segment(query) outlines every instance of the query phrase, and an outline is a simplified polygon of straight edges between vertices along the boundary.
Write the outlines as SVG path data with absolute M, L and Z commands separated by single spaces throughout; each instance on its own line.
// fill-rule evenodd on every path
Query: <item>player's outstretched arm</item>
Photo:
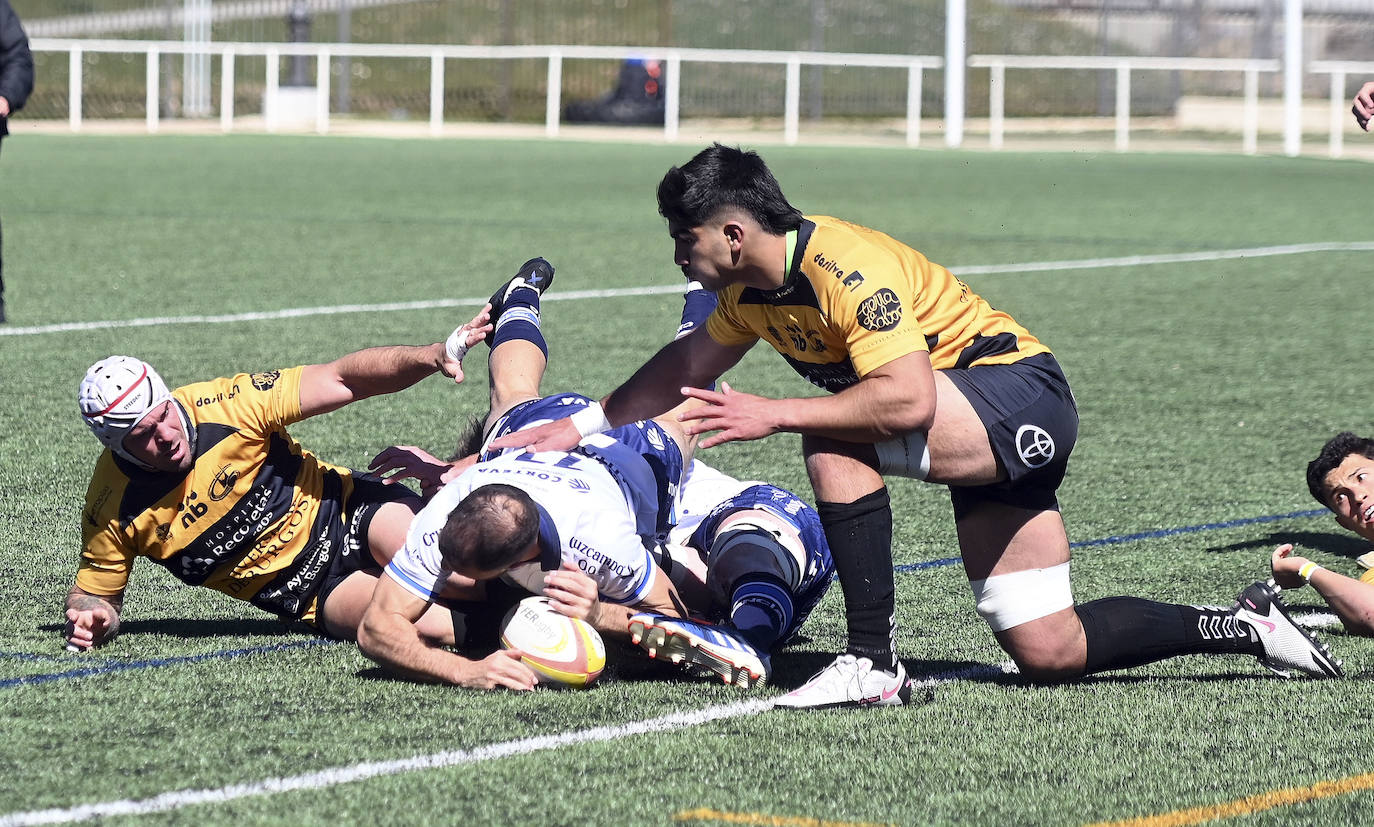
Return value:
M 879 442 L 932 426 L 936 397 L 934 373 L 925 351 L 905 355 L 875 369 L 856 383 L 832 395 L 777 399 L 742 393 L 723 383 L 718 391 L 684 387 L 684 393 L 705 403 L 680 414 L 688 435 L 714 434 L 701 440 L 698 447 L 704 450 L 727 442 L 759 439 L 778 432 L 808 434 L 859 443 Z
M 463 380 L 461 361 L 467 347 L 483 339 L 491 329 L 488 304 L 469 322 L 457 328 L 447 341 L 424 346 L 383 346 L 353 352 L 328 363 L 305 366 L 301 376 L 300 403 L 303 418 L 328 412 L 365 398 L 400 391 L 439 371 L 458 382 Z
M 1364 84 L 1355 97 L 1353 102 L 1352 111 L 1357 123 L 1361 129 L 1368 131 L 1371 117 L 1374 117 L 1374 80 Z
M 66 598 L 65 608 L 66 620 L 64 635 L 68 648 L 84 651 L 103 644 L 118 634 L 120 622 L 120 612 L 123 598 L 122 594 L 106 596 L 94 595 L 74 585 Z
M 493 689 L 503 687 L 516 690 L 533 690 L 536 682 L 534 673 L 520 661 L 520 652 L 504 649 L 476 662 L 444 649 L 430 645 L 422 639 L 415 625 L 430 604 L 405 590 L 385 572 L 379 579 L 358 631 L 358 643 L 364 654 L 392 673 L 416 681 L 446 683 L 473 689 Z
M 1276 583 L 1286 589 L 1294 589 L 1310 583 L 1322 596 L 1350 633 L 1361 636 L 1374 637 L 1374 586 L 1321 567 L 1307 559 L 1293 554 L 1294 549 L 1291 544 L 1284 544 L 1275 549 L 1271 558 L 1272 575 Z
M 666 345 L 619 387 L 601 401 L 600 408 L 577 414 L 578 420 L 570 418 L 515 432 L 494 441 L 491 446 L 496 449 L 523 447 L 533 451 L 570 451 L 585 436 L 642 419 L 649 419 L 667 412 L 683 402 L 682 386 L 702 387 L 711 384 L 742 358 L 750 346 L 724 346 L 717 343 L 701 328 Z

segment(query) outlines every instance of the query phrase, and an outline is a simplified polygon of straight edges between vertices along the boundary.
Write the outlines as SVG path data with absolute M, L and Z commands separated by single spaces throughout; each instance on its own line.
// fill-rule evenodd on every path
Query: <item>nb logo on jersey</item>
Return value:
M 1053 439 L 1046 431 L 1035 425 L 1023 425 L 1018 430 L 1016 436 L 1016 443 L 1018 454 L 1022 461 L 1027 467 L 1032 469 L 1042 467 L 1053 459 L 1055 452 L 1055 445 Z
M 583 480 L 574 478 L 569 480 L 569 487 L 576 491 L 583 492 L 591 491 L 591 485 Z
M 185 512 L 182 517 L 181 522 L 183 528 L 188 528 L 200 517 L 205 515 L 208 511 L 208 507 L 203 503 L 197 501 L 197 494 L 192 492 L 184 505 Z

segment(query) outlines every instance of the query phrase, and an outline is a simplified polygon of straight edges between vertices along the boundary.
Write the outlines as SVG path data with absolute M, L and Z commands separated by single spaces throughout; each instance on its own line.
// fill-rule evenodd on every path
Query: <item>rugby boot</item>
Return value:
M 541 297 L 553 283 L 555 270 L 551 264 L 541 257 L 536 257 L 525 262 L 513 277 L 496 290 L 489 299 L 490 307 L 490 322 L 495 325 L 510 295 L 514 290 L 524 287 L 534 288 Z M 486 335 L 486 344 L 490 347 L 494 334 L 494 330 Z
M 773 705 L 778 708 L 812 709 L 850 708 L 907 704 L 911 702 L 912 686 L 903 665 L 898 661 L 895 674 L 876 669 L 870 659 L 843 653 L 802 686 L 776 699 Z
M 1241 592 L 1232 611 L 1237 621 L 1250 627 L 1263 645 L 1264 654 L 1257 656 L 1261 664 L 1282 677 L 1291 677 L 1295 670 L 1317 677 L 1340 677 L 1344 675 L 1341 662 L 1333 658 L 1327 646 L 1319 642 L 1314 635 L 1298 626 L 1291 617 L 1279 596 L 1279 589 L 1271 579 L 1268 583 L 1256 582 Z
M 734 628 L 650 613 L 640 613 L 631 617 L 629 627 L 632 642 L 646 651 L 651 658 L 668 660 L 691 673 L 717 676 L 725 683 L 749 689 L 767 681 L 770 673 L 769 658 L 744 640 Z

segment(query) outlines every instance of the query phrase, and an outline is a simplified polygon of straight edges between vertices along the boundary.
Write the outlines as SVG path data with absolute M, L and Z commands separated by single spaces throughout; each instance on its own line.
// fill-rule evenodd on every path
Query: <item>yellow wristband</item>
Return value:
M 1302 566 L 1298 573 L 1306 582 L 1310 582 L 1310 578 L 1314 572 L 1322 568 L 1322 567 L 1314 562 L 1309 561 Z

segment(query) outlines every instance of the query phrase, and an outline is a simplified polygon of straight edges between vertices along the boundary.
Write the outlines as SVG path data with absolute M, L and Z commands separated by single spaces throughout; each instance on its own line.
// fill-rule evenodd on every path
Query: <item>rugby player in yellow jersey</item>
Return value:
M 805 685 L 778 699 L 777 706 L 804 708 L 901 704 L 910 697 L 910 683 L 894 652 L 895 590 L 891 553 L 892 514 L 883 475 L 907 476 L 949 486 L 963 561 L 979 613 L 1026 676 L 1046 682 L 1192 653 L 1254 654 L 1274 669 L 1337 675 L 1339 665 L 1288 618 L 1270 590 L 1231 610 L 1166 604 L 1123 596 L 1075 606 L 1069 582 L 1069 547 L 1056 496 L 1077 432 L 1077 410 L 1066 380 L 1051 351 L 1006 314 L 995 310 L 946 269 L 883 233 L 826 216 L 805 216 L 789 202 L 759 155 L 716 144 L 668 173 L 658 186 L 658 204 L 674 243 L 674 260 L 686 276 L 719 293 L 719 305 L 704 328 L 665 347 L 603 401 L 599 422 L 563 420 L 495 442 L 494 446 L 555 450 L 590 430 L 659 414 L 691 396 L 709 403 L 683 414 L 689 433 L 716 432 L 700 443 L 702 448 L 784 432 L 801 433 L 805 461 L 845 599 L 849 633 L 847 651 Z M 762 338 L 805 378 L 832 394 L 824 397 L 773 399 L 737 392 L 722 382 L 718 391 L 705 390 Z
M 1326 442 L 1317 457 L 1307 465 L 1307 481 L 1313 498 L 1334 513 L 1337 524 L 1374 543 L 1374 439 L 1360 437 L 1350 432 L 1341 432 Z M 1294 590 L 1310 583 L 1325 600 L 1351 634 L 1374 638 L 1374 551 L 1357 558 L 1367 569 L 1358 580 L 1325 568 L 1295 553 L 1292 544 L 1283 544 L 1271 554 L 1272 575 L 1278 586 Z
M 383 567 L 401 545 L 410 522 L 423 503 L 407 489 L 325 462 L 300 446 L 286 430 L 289 425 L 368 397 L 403 390 L 438 371 L 460 383 L 466 349 L 491 334 L 502 336 L 500 305 L 517 288 L 546 289 L 553 271 L 542 259 L 533 259 L 494 295 L 491 303 L 445 341 L 428 346 L 369 347 L 330 362 L 199 382 L 170 391 L 150 365 L 135 358 L 114 355 L 93 365 L 80 386 L 79 401 L 83 418 L 106 449 L 98 459 L 82 514 L 83 550 L 76 580 L 66 601 L 68 647 L 88 650 L 117 634 L 125 589 L 135 559 L 145 556 L 186 583 L 218 590 L 286 619 L 299 619 L 334 638 L 353 639 Z M 451 680 L 466 686 L 532 688 L 533 674 L 508 653 L 499 653 L 480 661 L 461 660 Z M 416 621 L 418 633 L 437 645 L 454 644 L 456 616 L 437 605 Z M 452 596 L 480 598 L 481 593 L 466 594 L 460 582 Z

